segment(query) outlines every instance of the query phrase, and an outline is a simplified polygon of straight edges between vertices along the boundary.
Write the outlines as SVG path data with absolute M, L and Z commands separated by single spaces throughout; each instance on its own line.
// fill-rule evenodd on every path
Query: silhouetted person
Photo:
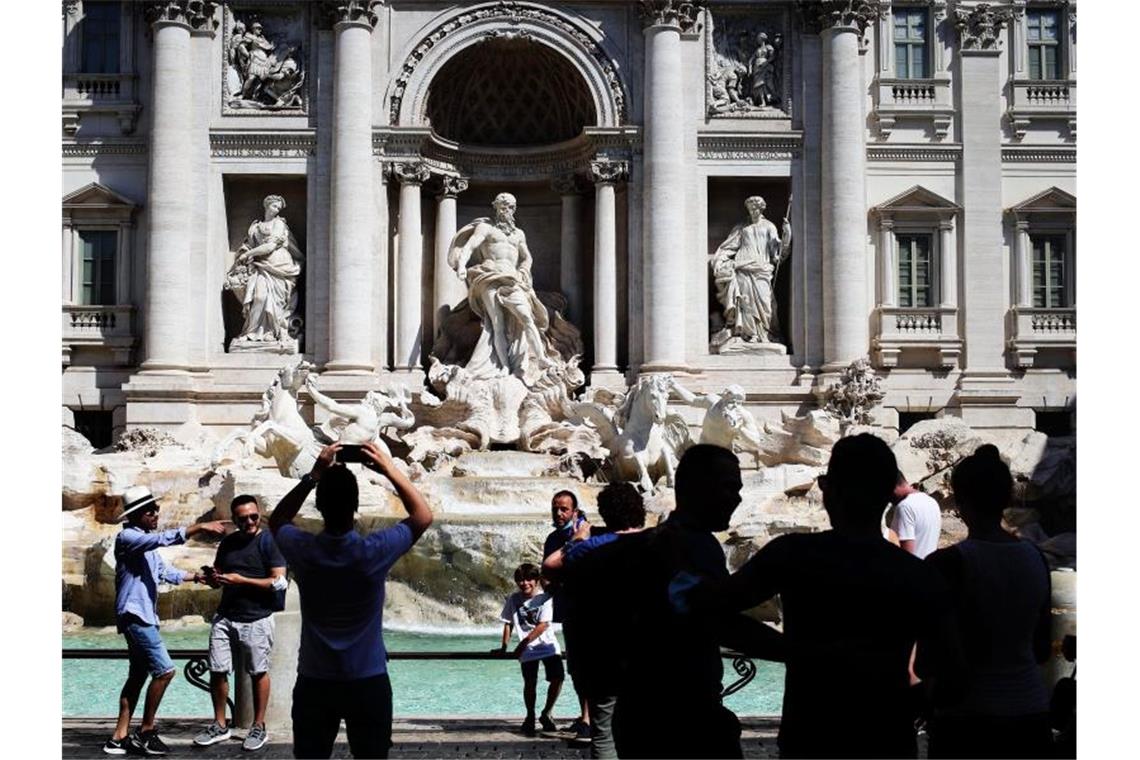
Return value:
M 952 472 L 951 482 L 958 508 L 968 528 L 968 537 L 956 545 L 935 552 L 926 560 L 946 581 L 957 616 L 965 660 L 960 697 L 951 701 L 935 698 L 935 716 L 930 728 L 932 758 L 1043 758 L 1050 752 L 1049 697 L 1038 665 L 1049 657 L 1051 646 L 1051 587 L 1048 563 L 1036 547 L 1009 534 L 1001 526 L 1002 511 L 1010 504 L 1013 480 L 996 447 L 987 444 L 962 461 Z M 919 647 L 919 667 L 925 653 Z
M 607 484 L 597 497 L 598 511 L 606 526 L 604 533 L 584 523 L 567 544 L 544 559 L 543 571 L 561 578 L 568 617 L 575 622 L 577 670 L 576 682 L 585 696 L 591 721 L 591 758 L 618 758 L 613 737 L 612 721 L 620 682 L 623 655 L 638 653 L 639 631 L 630 630 L 616 636 L 615 621 L 621 619 L 631 594 L 639 593 L 623 582 L 627 571 L 615 562 L 616 542 L 643 530 L 646 514 L 641 494 L 633 484 L 624 481 Z
M 730 516 L 740 502 L 741 479 L 737 458 L 731 451 L 712 445 L 695 445 L 684 453 L 675 475 L 676 509 L 664 524 L 655 529 L 629 535 L 615 542 L 615 567 L 624 567 L 609 580 L 626 590 L 627 616 L 614 622 L 615 630 L 630 632 L 614 718 L 614 737 L 620 758 L 722 758 L 741 757 L 740 726 L 736 716 L 721 704 L 723 667 L 721 645 L 767 659 L 782 659 L 781 636 L 776 630 L 740 614 L 698 614 L 686 606 L 678 589 L 691 588 L 697 581 L 727 579 L 725 553 L 713 533 L 727 530 Z
M 270 516 L 269 526 L 294 575 L 300 592 L 301 637 L 292 707 L 293 751 L 296 758 L 330 758 L 342 719 L 353 757 L 386 758 L 391 745 L 392 699 L 382 627 L 386 575 L 393 564 L 406 553 L 431 524 L 434 517 L 426 501 L 385 451 L 369 441 L 361 447 L 364 466 L 389 478 L 409 516 L 393 526 L 361 536 L 353 528 L 360 495 L 355 475 L 342 464 L 333 464 L 341 444 L 324 447 L 311 470 L 281 501 Z M 291 522 L 316 485 L 316 507 L 324 520 L 324 529 L 316 535 L 298 529 Z
M 880 518 L 895 485 L 897 467 L 893 453 L 882 440 L 867 433 L 839 440 L 832 450 L 828 472 L 819 480 L 832 529 L 821 533 L 783 535 L 769 542 L 719 589 L 720 603 L 747 610 L 779 593 L 784 619 L 784 638 L 788 653 L 782 716 L 778 740 L 781 757 L 916 757 L 917 748 L 909 699 L 908 662 L 916 640 L 932 642 L 930 654 L 943 653 L 950 628 L 943 589 L 936 574 L 920 560 L 882 539 Z

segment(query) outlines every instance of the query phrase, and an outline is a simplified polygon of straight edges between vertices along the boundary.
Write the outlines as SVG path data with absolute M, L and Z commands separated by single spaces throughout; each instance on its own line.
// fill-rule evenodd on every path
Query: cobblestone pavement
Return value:
M 518 733 L 517 727 L 500 719 L 398 719 L 394 725 L 391 758 L 589 758 L 588 744 L 576 743 L 555 735 L 527 738 Z M 217 758 L 291 758 L 292 750 L 288 735 L 270 733 L 270 740 L 262 750 L 247 754 L 240 749 L 244 732 L 235 732 L 236 739 L 206 748 L 192 746 L 192 737 L 204 727 L 201 720 L 159 719 L 160 734 L 171 750 L 167 757 L 206 760 Z M 113 721 L 109 719 L 68 718 L 63 720 L 62 741 L 62 758 L 106 758 L 100 749 L 113 730 Z M 743 748 L 745 758 L 777 758 L 775 738 L 779 720 L 775 718 L 743 718 Z M 333 751 L 333 758 L 351 758 L 343 730 Z

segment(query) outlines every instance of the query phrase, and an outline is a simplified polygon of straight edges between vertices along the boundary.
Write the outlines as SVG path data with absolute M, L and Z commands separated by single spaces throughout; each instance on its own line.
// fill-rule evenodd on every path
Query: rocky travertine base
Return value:
M 512 451 L 468 452 L 433 472 L 411 472 L 437 515 L 434 527 L 392 570 L 386 620 L 396 624 L 432 626 L 494 623 L 503 595 L 513 588 L 511 577 L 518 563 L 540 561 L 542 543 L 549 530 L 549 498 L 560 489 L 575 490 L 593 522 L 600 522 L 595 505 L 601 483 L 584 483 L 561 473 L 558 456 Z M 262 467 L 209 467 L 209 446 L 166 442 L 159 446 L 137 432 L 128 450 L 95 452 L 81 435 L 65 428 L 63 458 L 63 607 L 93 626 L 113 623 L 114 559 L 111 551 L 121 509 L 119 494 L 131 483 L 150 486 L 162 506 L 160 527 L 172 527 L 200 520 L 228 517 L 228 504 L 237 494 L 252 493 L 270 510 L 295 484 L 266 461 Z M 900 437 L 883 428 L 847 427 L 845 434 L 870 430 L 890 441 L 903 473 L 943 504 L 943 547 L 964 538 L 966 529 L 954 513 L 948 478 L 952 465 L 983 442 L 994 442 L 1009 460 L 1018 483 L 1018 505 L 1007 514 L 1009 526 L 1047 551 L 1056 566 L 1075 567 L 1075 443 L 1070 439 L 1050 439 L 1040 433 L 998 433 L 972 430 L 958 419 L 948 418 L 919 422 Z M 771 538 L 790 532 L 826 530 L 829 525 L 816 480 L 840 431 L 821 413 L 781 421 L 789 435 L 780 464 L 780 446 L 773 446 L 768 465 L 743 471 L 743 501 L 722 538 L 732 570 L 740 566 Z M 370 471 L 360 470 L 360 529 L 373 530 L 393 523 L 405 515 L 390 483 Z M 193 584 L 161 588 L 159 613 L 166 618 L 211 614 L 220 592 Z M 217 541 L 205 539 L 160 550 L 166 561 L 188 572 L 212 562 Z M 674 509 L 673 490 L 661 487 L 646 498 L 651 526 Z M 319 531 L 320 519 L 310 498 L 297 520 L 307 530 Z M 749 455 L 742 455 L 747 468 L 754 466 Z

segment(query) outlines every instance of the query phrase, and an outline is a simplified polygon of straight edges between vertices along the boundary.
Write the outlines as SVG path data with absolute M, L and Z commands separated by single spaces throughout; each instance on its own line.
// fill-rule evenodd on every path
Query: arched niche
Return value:
M 433 84 L 450 60 L 474 46 L 514 41 L 528 45 L 539 45 L 559 55 L 577 72 L 589 95 L 596 120 L 592 126 L 615 127 L 624 124 L 627 118 L 628 94 L 607 41 L 598 31 L 579 24 L 566 13 L 530 3 L 490 3 L 467 8 L 453 10 L 434 19 L 397 60 L 402 63 L 385 96 L 391 125 L 402 127 L 431 127 L 428 105 Z

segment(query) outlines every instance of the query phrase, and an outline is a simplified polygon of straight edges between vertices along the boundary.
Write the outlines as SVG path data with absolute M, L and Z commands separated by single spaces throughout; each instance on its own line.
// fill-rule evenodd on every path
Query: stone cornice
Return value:
M 819 33 L 827 29 L 849 27 L 854 26 L 861 37 L 865 33 L 867 26 L 878 17 L 881 11 L 877 5 L 867 0 L 798 0 L 796 6 L 805 30 L 810 33 Z
M 376 9 L 383 4 L 380 0 L 322 0 L 317 6 L 317 17 L 321 25 L 326 28 L 331 28 L 340 24 L 367 26 L 370 30 L 377 25 L 379 18 Z
M 159 2 L 146 2 L 143 7 L 144 17 L 147 22 L 153 25 L 163 23 L 183 25 L 194 31 L 212 32 L 217 29 L 219 22 L 216 12 L 219 3 L 209 0 L 163 0 Z
M 796 134 L 782 135 L 746 133 L 708 133 L 698 135 L 698 160 L 788 160 L 799 157 L 802 145 L 802 135 Z
M 959 6 L 955 8 L 953 22 L 957 32 L 957 43 L 960 50 L 966 52 L 999 51 L 1001 47 L 1001 34 L 1006 24 L 1013 20 L 1014 12 L 1010 6 L 981 3 L 972 7 Z
M 867 160 L 878 162 L 892 161 L 909 162 L 930 162 L 934 161 L 945 162 L 954 162 L 960 159 L 962 155 L 962 149 L 960 145 L 937 146 L 931 145 L 893 146 L 886 145 L 882 146 L 868 146 L 867 151 Z
M 639 0 L 638 8 L 643 27 L 648 28 L 655 26 L 667 26 L 677 28 L 682 32 L 692 31 L 698 20 L 702 9 L 706 4 L 706 0 Z
M 1003 162 L 1027 163 L 1075 163 L 1077 159 L 1077 152 L 1075 147 L 1062 147 L 1058 148 L 1044 147 L 1031 147 L 1011 146 L 1002 148 L 1001 155 Z
M 211 155 L 215 157 L 238 158 L 304 158 L 315 155 L 317 140 L 315 132 L 311 130 L 289 134 L 278 131 L 270 132 L 211 132 L 210 137 Z
M 113 155 L 141 155 L 146 153 L 147 146 L 144 140 L 116 141 L 90 140 L 86 141 L 63 142 L 61 152 L 63 157 L 93 157 Z

